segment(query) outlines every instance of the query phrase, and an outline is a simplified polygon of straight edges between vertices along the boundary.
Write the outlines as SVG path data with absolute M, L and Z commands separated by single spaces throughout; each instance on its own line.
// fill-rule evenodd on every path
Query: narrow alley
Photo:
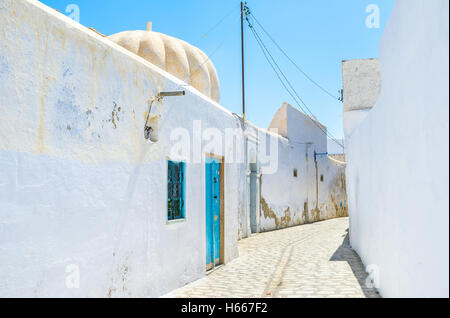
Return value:
M 366 281 L 367 275 L 359 257 L 349 246 L 348 233 L 348 218 L 339 218 L 316 223 L 299 226 L 277 231 L 258 234 L 239 242 L 240 257 L 226 265 L 215 270 L 205 278 L 165 295 L 166 298 L 209 298 L 213 297 L 228 298 L 257 298 L 261 297 L 290 298 L 323 298 L 327 297 L 336 298 L 342 297 L 365 298 L 380 297 L 376 290 L 366 287 Z
M 300 308 L 306 298 L 409 298 L 449 298 L 449 290 L 449 42 L 449 0 L 305 1 L 199 0 L 195 1 L 119 0 L 112 1 L 0 0 L 0 299 L 64 298 L 77 299 L 156 299 L 165 314 L 196 313 L 232 308 L 234 313 L 262 313 L 258 308 L 239 309 L 239 304 L 267 304 L 267 313 Z M 160 309 L 146 302 L 145 308 Z

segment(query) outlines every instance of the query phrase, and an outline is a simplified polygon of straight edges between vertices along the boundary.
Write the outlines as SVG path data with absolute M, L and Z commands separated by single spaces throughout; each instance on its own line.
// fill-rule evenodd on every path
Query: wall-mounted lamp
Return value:
M 172 91 L 170 92 L 160 92 L 157 96 L 153 97 L 149 103 L 149 109 L 144 129 L 144 135 L 145 139 L 154 142 L 158 142 L 159 138 L 158 133 L 159 116 L 150 117 L 151 112 L 153 104 L 155 100 L 161 102 L 164 97 L 186 96 L 185 91 Z

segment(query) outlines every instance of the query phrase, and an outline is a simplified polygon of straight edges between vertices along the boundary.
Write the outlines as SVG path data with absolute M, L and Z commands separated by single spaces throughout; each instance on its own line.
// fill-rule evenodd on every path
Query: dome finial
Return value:
M 147 25 L 147 31 L 152 31 L 152 22 L 148 22 Z

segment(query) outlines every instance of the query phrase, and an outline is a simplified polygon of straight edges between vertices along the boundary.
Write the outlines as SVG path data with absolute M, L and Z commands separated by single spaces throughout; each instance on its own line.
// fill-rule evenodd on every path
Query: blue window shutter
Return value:
M 169 161 L 168 162 L 168 197 L 167 204 L 168 216 L 168 220 L 173 220 L 173 162 Z
M 180 170 L 179 168 L 180 174 L 180 210 L 181 218 L 184 218 L 185 216 L 185 212 L 184 214 L 185 208 L 185 200 L 184 202 L 185 196 L 185 186 L 184 188 L 185 180 L 185 165 L 184 163 L 180 163 Z
M 173 220 L 184 219 L 185 217 L 185 164 L 181 162 L 180 163 L 168 161 L 168 202 L 167 200 L 168 208 L 168 221 Z

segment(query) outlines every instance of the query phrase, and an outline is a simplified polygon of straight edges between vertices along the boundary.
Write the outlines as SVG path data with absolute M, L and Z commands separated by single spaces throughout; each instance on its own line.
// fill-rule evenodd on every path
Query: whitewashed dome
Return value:
M 213 64 L 205 53 L 184 41 L 161 33 L 150 31 L 142 31 L 138 30 L 121 32 L 107 37 L 117 44 L 138 55 L 155 65 L 189 84 L 205 95 L 218 103 L 220 98 L 220 86 L 216 70 Z

